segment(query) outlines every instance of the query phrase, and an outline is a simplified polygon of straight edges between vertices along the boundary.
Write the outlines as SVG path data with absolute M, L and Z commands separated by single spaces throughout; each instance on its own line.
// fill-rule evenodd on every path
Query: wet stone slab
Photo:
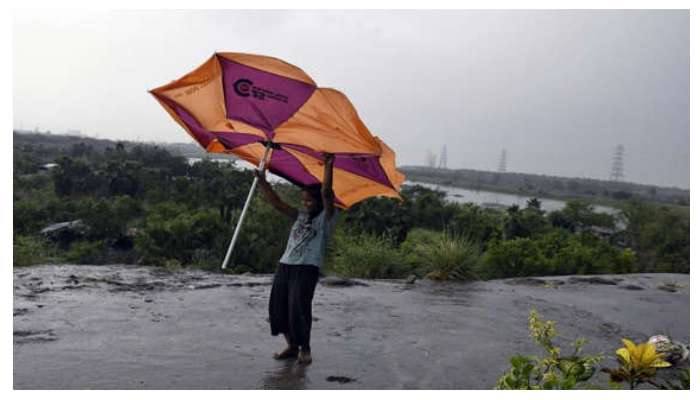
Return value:
M 527 314 L 534 307 L 547 319 L 556 319 L 562 347 L 581 335 L 590 339 L 586 351 L 613 354 L 623 336 L 640 342 L 653 334 L 667 334 L 680 341 L 689 342 L 689 275 L 667 274 L 614 275 L 591 277 L 545 277 L 469 283 L 391 280 L 348 280 L 325 277 L 316 288 L 312 334 L 313 363 L 306 367 L 272 358 L 273 353 L 282 349 L 283 338 L 270 336 L 267 318 L 267 303 L 272 275 L 237 276 L 186 270 L 174 272 L 158 268 L 121 265 L 99 266 L 48 265 L 14 269 L 13 341 L 14 389 L 489 389 L 508 367 L 508 358 L 516 353 L 531 354 L 540 352 L 527 336 Z

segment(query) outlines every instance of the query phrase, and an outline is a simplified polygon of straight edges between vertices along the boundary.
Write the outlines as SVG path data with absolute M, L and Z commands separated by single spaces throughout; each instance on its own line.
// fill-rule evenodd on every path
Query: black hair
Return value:
M 309 185 L 304 187 L 303 190 L 310 194 L 314 199 L 316 203 L 316 209 L 312 216 L 310 214 L 310 218 L 317 216 L 323 208 L 322 187 L 320 183 Z

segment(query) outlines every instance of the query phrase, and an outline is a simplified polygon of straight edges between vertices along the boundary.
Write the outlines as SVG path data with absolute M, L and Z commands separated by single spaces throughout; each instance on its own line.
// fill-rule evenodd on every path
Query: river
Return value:
M 467 203 L 473 203 L 480 206 L 495 208 L 504 208 L 513 205 L 517 205 L 521 207 L 526 207 L 527 201 L 534 196 L 524 196 L 488 191 L 482 191 L 421 182 L 415 182 L 406 180 L 403 185 L 418 185 L 446 192 L 448 201 L 454 202 L 462 204 Z M 538 197 L 543 210 L 548 212 L 563 209 L 566 205 L 565 201 L 555 199 L 543 198 Z M 593 205 L 595 211 L 601 213 L 615 214 L 618 210 L 611 207 L 599 205 Z

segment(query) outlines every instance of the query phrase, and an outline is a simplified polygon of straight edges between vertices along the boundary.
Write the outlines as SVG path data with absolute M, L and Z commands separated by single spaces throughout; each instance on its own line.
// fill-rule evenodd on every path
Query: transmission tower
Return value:
M 625 150 L 624 145 L 618 144 L 615 148 L 613 156 L 610 176 L 610 180 L 615 182 L 622 181 L 624 177 L 624 160 Z
M 507 170 L 507 153 L 505 149 L 502 149 L 498 166 L 498 172 L 501 173 L 505 173 Z
M 438 164 L 438 168 L 441 169 L 447 169 L 447 149 L 446 145 L 443 145 L 440 156 Z

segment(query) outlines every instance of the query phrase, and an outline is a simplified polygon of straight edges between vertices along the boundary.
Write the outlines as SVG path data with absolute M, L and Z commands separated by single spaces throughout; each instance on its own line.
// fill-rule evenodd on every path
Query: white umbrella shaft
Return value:
M 251 201 L 258 181 L 258 177 L 256 175 L 253 181 L 248 195 L 244 206 L 236 226 L 232 239 L 229 246 L 224 260 L 221 267 L 222 269 L 226 268 L 229 262 L 230 257 L 232 253 L 237 239 L 240 232 L 241 227 Z M 258 166 L 258 171 L 262 173 L 263 172 L 267 157 L 270 150 L 270 144 L 268 143 L 264 154 Z

